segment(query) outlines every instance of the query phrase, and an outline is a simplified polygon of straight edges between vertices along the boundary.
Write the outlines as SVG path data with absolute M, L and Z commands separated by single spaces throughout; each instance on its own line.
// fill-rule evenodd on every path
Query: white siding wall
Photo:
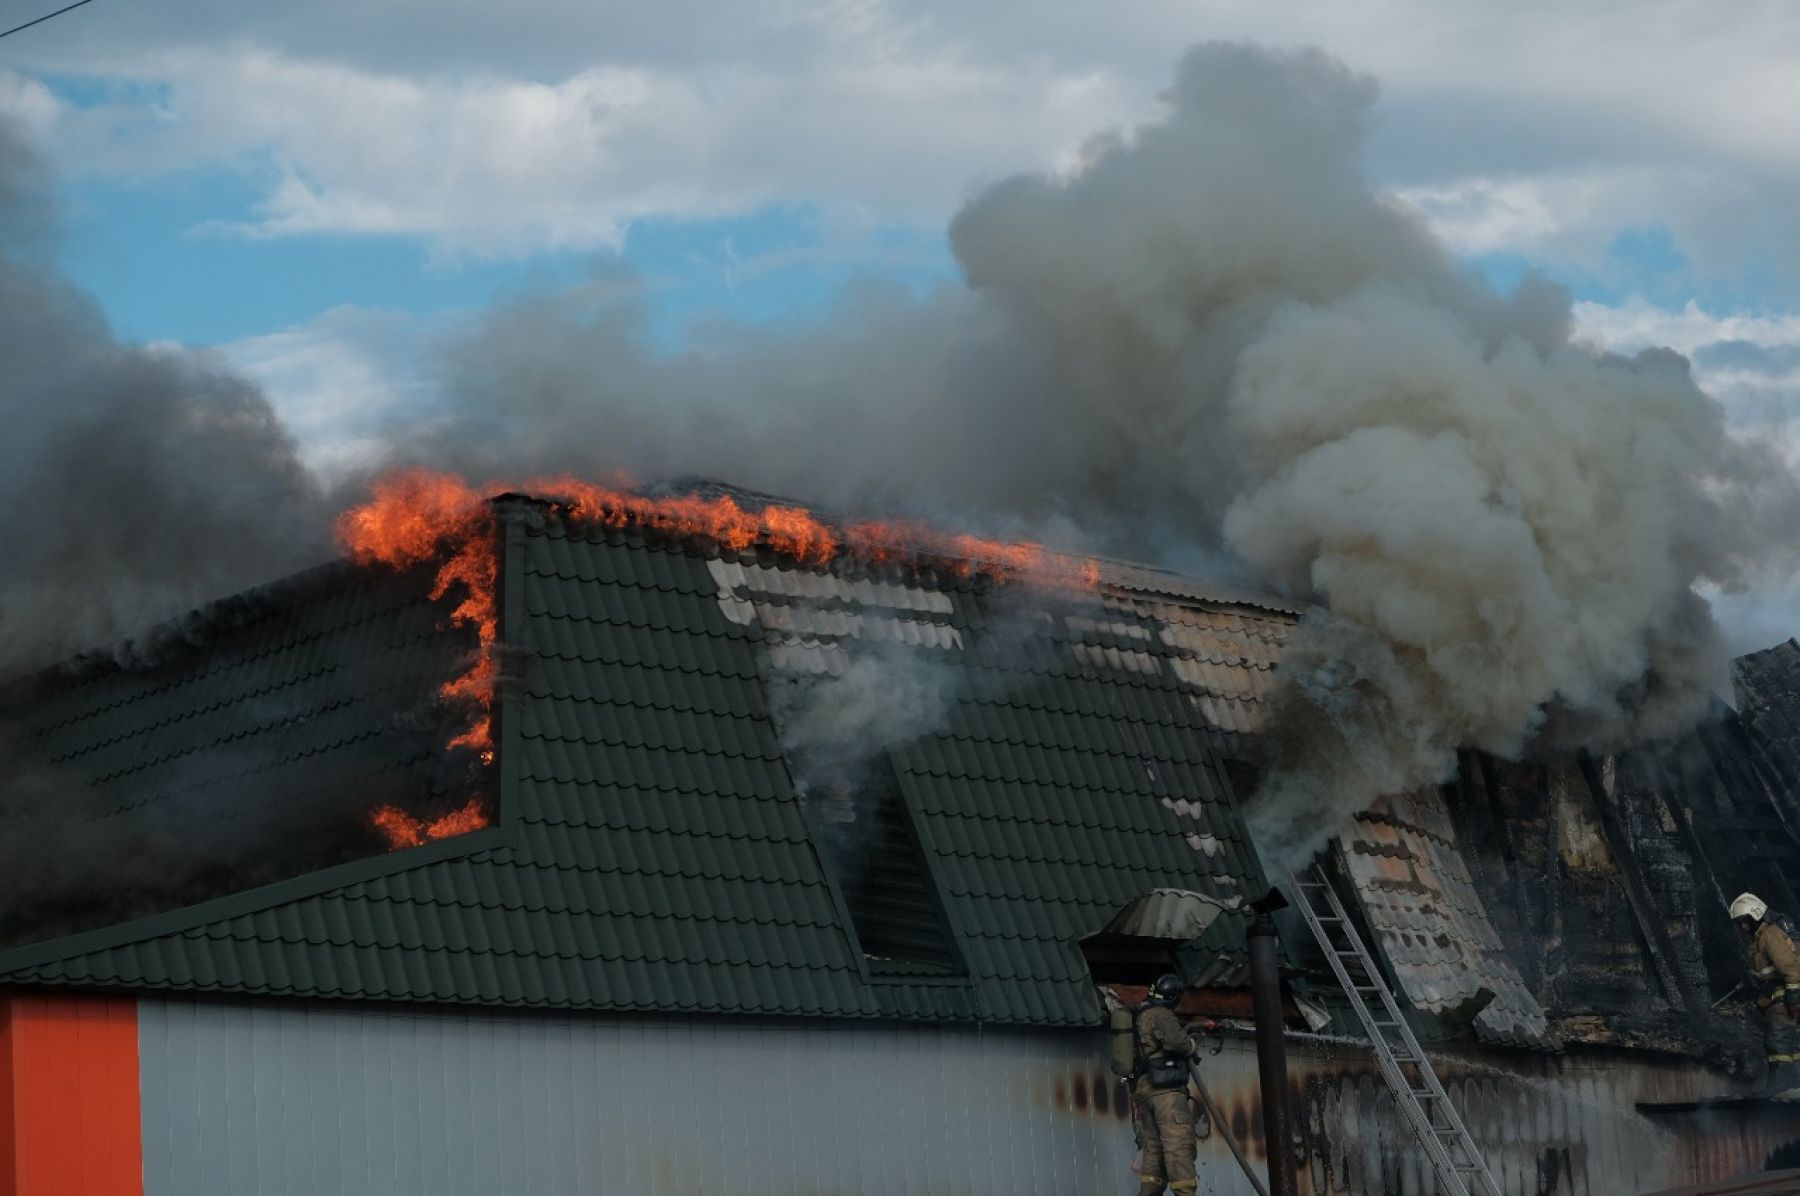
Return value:
M 1104 1074 L 1103 1033 L 1035 1033 L 921 1026 L 557 1016 L 316 1004 L 168 1001 L 143 997 L 139 1013 L 146 1196 L 1045 1196 L 1133 1191 L 1131 1135 Z M 1778 1107 L 1757 1119 L 1675 1114 L 1652 1122 L 1636 1105 L 1690 1102 L 1720 1093 L 1720 1079 L 1696 1065 L 1616 1054 L 1551 1056 L 1466 1049 L 1439 1054 L 1439 1069 L 1507 1196 L 1617 1196 L 1757 1170 L 1774 1149 L 1800 1139 L 1800 1107 Z M 1305 1194 L 1424 1196 L 1436 1187 L 1364 1051 L 1352 1044 L 1312 1038 L 1289 1046 Z M 1254 1047 L 1237 1039 L 1203 1063 L 1211 1088 L 1261 1168 Z M 1215 1133 L 1200 1148 L 1202 1192 L 1234 1196 L 1251 1191 Z
M 1075 1108 L 1073 1084 L 1091 1085 L 1103 1065 L 1101 1036 L 895 1026 L 587 1018 L 144 999 L 140 1019 L 147 1196 L 569 1196 L 598 1193 L 805 1196 L 832 1194 L 1079 1193 L 1130 1189 L 1131 1131 L 1114 1113 Z

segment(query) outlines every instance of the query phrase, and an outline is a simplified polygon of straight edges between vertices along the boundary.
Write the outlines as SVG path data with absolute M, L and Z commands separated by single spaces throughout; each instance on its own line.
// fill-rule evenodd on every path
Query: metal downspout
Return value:
M 1298 1196 L 1289 1105 L 1289 1089 L 1277 955 L 1277 932 L 1270 914 L 1259 911 L 1248 932 L 1249 961 L 1259 1069 L 1270 1196 Z

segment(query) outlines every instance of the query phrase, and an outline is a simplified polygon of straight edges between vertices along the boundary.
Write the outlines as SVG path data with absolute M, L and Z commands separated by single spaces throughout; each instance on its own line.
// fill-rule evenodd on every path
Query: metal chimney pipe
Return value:
M 1289 1093 L 1275 924 L 1267 911 L 1258 911 L 1248 931 L 1249 963 L 1259 1069 L 1270 1196 L 1298 1196 L 1289 1105 Z

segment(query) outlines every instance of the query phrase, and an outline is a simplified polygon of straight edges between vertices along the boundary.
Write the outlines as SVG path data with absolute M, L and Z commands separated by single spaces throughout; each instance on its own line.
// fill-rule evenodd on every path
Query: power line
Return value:
M 90 2 L 92 0 L 76 0 L 64 7 L 29 21 L 0 33 L 0 38 L 6 37 L 47 21 Z

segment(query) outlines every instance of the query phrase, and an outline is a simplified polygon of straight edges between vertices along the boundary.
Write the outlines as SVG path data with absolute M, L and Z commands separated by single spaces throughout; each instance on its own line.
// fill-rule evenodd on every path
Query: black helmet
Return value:
M 1151 987 L 1149 997 L 1150 1001 L 1171 1005 L 1176 1004 L 1186 991 L 1186 984 L 1174 973 L 1165 973 L 1156 980 Z

